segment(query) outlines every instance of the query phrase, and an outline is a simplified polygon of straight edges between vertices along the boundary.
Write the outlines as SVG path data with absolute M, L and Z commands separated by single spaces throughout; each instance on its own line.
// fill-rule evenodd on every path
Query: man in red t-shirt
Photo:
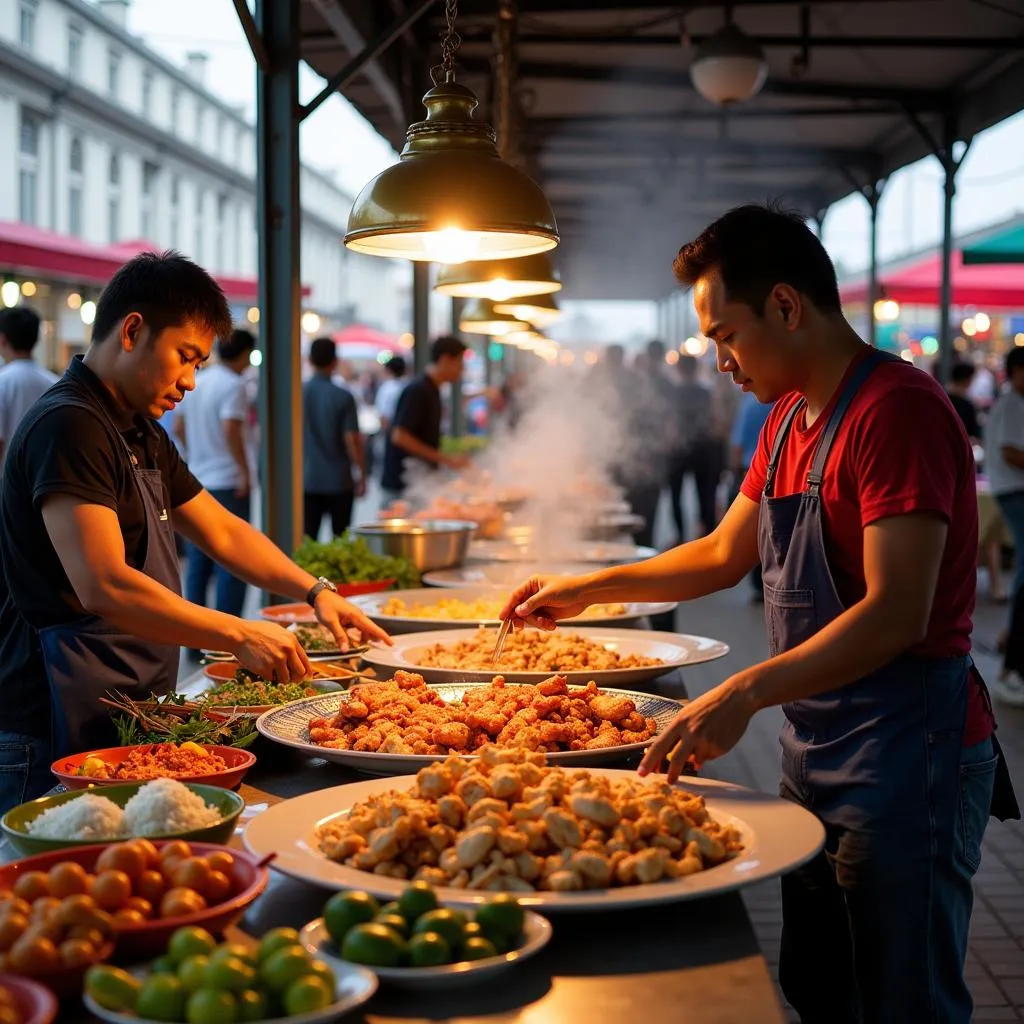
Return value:
M 760 560 L 771 656 L 690 702 L 649 749 L 639 771 L 647 775 L 668 759 L 668 779 L 674 781 L 689 757 L 700 764 L 733 748 L 758 709 L 777 704 L 784 708 L 781 795 L 812 810 L 826 826 L 825 851 L 783 880 L 784 923 L 779 967 L 782 989 L 805 1021 L 970 1021 L 972 1003 L 962 973 L 981 838 L 991 809 L 998 761 L 988 694 L 969 659 L 978 529 L 973 456 L 966 435 L 943 389 L 929 375 L 865 345 L 843 316 L 834 268 L 823 247 L 798 216 L 749 205 L 729 212 L 681 250 L 674 267 L 678 280 L 692 287 L 703 333 L 716 342 L 719 368 L 762 402 L 775 402 L 740 494 L 714 533 L 639 564 L 614 567 L 576 578 L 534 577 L 514 592 L 502 616 L 548 629 L 595 602 L 691 599 L 734 585 Z

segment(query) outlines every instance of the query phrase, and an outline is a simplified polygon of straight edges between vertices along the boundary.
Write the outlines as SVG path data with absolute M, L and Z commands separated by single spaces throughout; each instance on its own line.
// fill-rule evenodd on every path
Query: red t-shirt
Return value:
M 863 529 L 875 521 L 897 515 L 926 511 L 941 516 L 949 527 L 926 637 L 910 653 L 935 658 L 963 656 L 970 653 L 978 545 L 978 519 L 974 459 L 966 433 L 945 392 L 931 376 L 902 361 L 881 363 L 859 387 L 840 425 L 825 468 L 821 492 L 824 541 L 829 564 L 840 599 L 848 607 L 864 597 L 866 588 L 863 565 Z M 832 400 L 809 428 L 804 411 L 798 412 L 779 458 L 773 493 L 780 497 L 804 491 L 816 446 L 847 380 L 868 349 L 850 365 Z M 741 492 L 755 502 L 761 499 L 771 448 L 783 418 L 800 398 L 795 392 L 778 400 L 768 417 Z M 972 675 L 964 745 L 983 741 L 991 732 L 993 718 Z

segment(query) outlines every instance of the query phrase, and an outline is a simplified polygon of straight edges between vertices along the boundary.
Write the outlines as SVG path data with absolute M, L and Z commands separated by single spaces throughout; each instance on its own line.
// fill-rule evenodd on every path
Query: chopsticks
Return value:
M 492 664 L 497 665 L 500 661 L 506 640 L 512 626 L 512 617 L 503 620 L 497 636 L 495 647 L 492 656 Z

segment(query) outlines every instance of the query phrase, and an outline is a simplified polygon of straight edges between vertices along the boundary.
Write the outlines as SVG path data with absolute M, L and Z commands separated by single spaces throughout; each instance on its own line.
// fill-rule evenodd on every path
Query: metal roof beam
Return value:
M 519 14 L 548 14 L 607 11 L 640 15 L 646 12 L 652 14 L 665 12 L 667 4 L 661 3 L 638 2 L 632 5 L 628 0 L 518 0 Z M 460 18 L 478 15 L 494 18 L 494 0 L 462 0 L 460 7 Z M 760 7 L 775 5 L 793 6 L 796 0 L 736 0 L 730 6 L 737 7 L 747 6 Z M 721 0 L 698 0 L 684 4 L 688 13 L 702 8 L 722 10 L 723 5 Z M 836 0 L 802 0 L 814 6 L 834 4 Z M 876 3 L 905 4 L 908 0 L 875 0 Z
M 656 112 L 642 114 L 590 113 L 575 115 L 534 115 L 529 118 L 529 124 L 544 130 L 570 125 L 612 126 L 618 124 L 676 124 L 684 122 L 724 122 L 778 118 L 832 117 L 853 115 L 878 116 L 890 115 L 903 109 L 897 102 L 882 103 L 862 103 L 858 105 L 763 107 L 752 105 L 733 107 L 726 110 L 710 109 L 687 109 L 662 113 Z

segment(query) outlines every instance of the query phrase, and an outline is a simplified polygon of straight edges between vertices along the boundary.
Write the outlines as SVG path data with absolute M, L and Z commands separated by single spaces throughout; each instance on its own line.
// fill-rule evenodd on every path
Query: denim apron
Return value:
M 826 849 L 814 861 L 783 879 L 783 931 L 779 982 L 804 1022 L 968 1022 L 972 1002 L 962 976 L 971 906 L 971 876 L 977 868 L 995 768 L 990 740 L 980 762 L 969 766 L 985 807 L 964 810 L 962 740 L 968 697 L 969 658 L 930 659 L 905 654 L 854 683 L 783 705 L 781 795 L 810 809 L 826 825 Z M 758 535 L 770 652 L 773 657 L 806 641 L 845 611 L 830 572 L 822 528 L 821 488 L 828 457 L 841 423 L 857 390 L 887 355 L 872 350 L 852 372 L 822 432 L 803 493 L 776 498 L 773 487 L 780 454 L 803 401 L 786 415 L 774 440 L 759 512 Z
M 179 646 L 152 643 L 125 632 L 97 616 L 91 614 L 72 622 L 38 629 L 51 697 L 51 741 L 53 758 L 114 745 L 117 739 L 110 708 L 100 703 L 100 698 L 116 690 L 135 700 L 172 692 L 177 682 L 180 652 Z M 166 489 L 160 470 L 141 468 L 136 457 L 102 406 L 85 394 L 68 400 L 70 404 L 100 412 L 119 442 L 142 497 L 146 523 L 146 550 L 141 572 L 180 596 L 180 571 L 166 499 Z

